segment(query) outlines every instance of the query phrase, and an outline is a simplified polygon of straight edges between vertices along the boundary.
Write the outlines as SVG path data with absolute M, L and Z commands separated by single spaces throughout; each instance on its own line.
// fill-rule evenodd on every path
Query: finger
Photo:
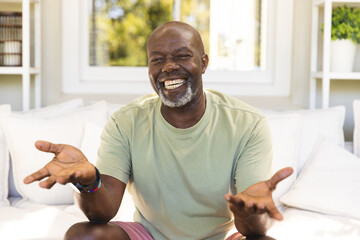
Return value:
M 34 173 L 24 178 L 23 182 L 26 184 L 29 184 L 35 181 L 42 180 L 44 178 L 49 176 L 49 173 L 47 169 L 45 168 L 43 168 Z
M 270 179 L 265 182 L 272 191 L 275 190 L 277 184 L 281 181 L 290 176 L 293 172 L 293 168 L 289 167 L 286 167 L 276 172 Z
M 281 219 L 282 221 L 283 217 L 281 213 L 279 211 L 274 204 L 275 203 L 271 203 L 268 207 L 267 205 L 267 211 L 270 217 L 280 221 Z
M 83 177 L 82 170 L 76 169 L 67 169 L 63 171 L 61 171 L 58 175 L 57 173 L 56 182 L 62 184 L 78 182 L 83 182 L 83 179 L 80 179 Z
M 257 203 L 254 207 L 256 215 L 257 214 L 262 214 L 266 212 L 265 204 L 263 202 L 259 202 L 261 203 Z
M 39 150 L 45 152 L 50 152 L 56 154 L 60 152 L 63 149 L 64 145 L 62 144 L 54 144 L 50 142 L 46 141 L 45 141 L 40 140 L 35 142 L 35 147 Z
M 72 173 L 69 173 L 65 171 L 64 171 L 56 177 L 56 182 L 60 184 L 64 185 L 70 182 L 74 182 L 74 174 L 75 174 L 72 170 Z
M 236 205 L 244 205 L 244 202 L 242 198 L 241 200 L 241 198 L 237 196 L 233 196 L 229 194 L 227 194 L 223 197 L 230 203 Z
M 56 181 L 56 177 L 54 176 L 50 176 L 49 178 L 44 181 L 40 182 L 39 185 L 41 188 L 45 188 L 49 189 L 53 187 L 55 185 Z
M 244 209 L 245 205 L 244 201 L 240 198 L 233 196 L 230 194 L 225 194 L 224 197 L 228 203 L 231 210 L 236 212 L 242 209 Z

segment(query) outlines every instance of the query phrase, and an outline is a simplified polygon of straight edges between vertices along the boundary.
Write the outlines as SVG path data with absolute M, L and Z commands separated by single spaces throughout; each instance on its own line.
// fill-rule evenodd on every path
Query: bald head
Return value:
M 201 37 L 198 31 L 190 25 L 182 22 L 176 21 L 171 21 L 166 23 L 165 23 L 156 28 L 150 35 L 148 41 L 147 49 L 149 54 L 149 46 L 152 41 L 158 41 L 165 37 L 167 37 L 171 36 L 175 38 L 180 38 L 178 37 L 186 38 L 186 40 L 188 40 L 190 45 L 191 45 L 197 50 L 200 55 L 204 55 L 205 53 L 203 42 Z

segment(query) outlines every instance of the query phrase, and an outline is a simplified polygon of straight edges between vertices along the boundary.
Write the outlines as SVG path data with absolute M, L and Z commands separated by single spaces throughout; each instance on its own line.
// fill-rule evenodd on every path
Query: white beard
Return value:
M 181 98 L 174 101 L 169 100 L 164 94 L 159 84 L 157 84 L 157 86 L 159 90 L 159 96 L 161 100 L 164 105 L 169 107 L 172 108 L 185 106 L 187 104 L 192 101 L 196 94 L 198 90 L 197 88 L 195 92 L 194 92 L 191 87 L 191 83 L 190 81 L 187 85 L 186 91 L 184 95 Z

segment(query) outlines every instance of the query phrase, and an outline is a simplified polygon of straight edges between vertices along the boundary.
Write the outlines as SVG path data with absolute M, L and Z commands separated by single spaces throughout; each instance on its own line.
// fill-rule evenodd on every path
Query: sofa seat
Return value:
M 287 166 L 293 167 L 295 171 L 293 175 L 279 184 L 273 195 L 276 205 L 280 207 L 284 217 L 283 221 L 275 222 L 267 234 L 279 240 L 299 239 L 332 240 L 350 240 L 360 239 L 360 146 L 355 144 L 360 141 L 360 121 L 355 122 L 354 136 L 359 136 L 354 142 L 345 142 L 343 129 L 345 116 L 345 107 L 339 106 L 327 109 L 303 110 L 280 112 L 262 110 L 269 124 L 273 139 L 273 172 Z M 113 112 L 120 108 L 121 104 L 111 104 L 104 102 L 98 102 L 84 107 L 81 99 L 77 99 L 64 103 L 28 112 L 12 112 L 10 106 L 0 107 L 0 239 L 9 240 L 41 239 L 52 240 L 60 240 L 71 225 L 88 220 L 73 200 L 73 193 L 71 187 L 59 189 L 41 190 L 36 183 L 23 185 L 23 177 L 41 167 L 50 159 L 48 155 L 40 156 L 38 151 L 33 147 L 34 140 L 41 139 L 64 143 L 73 144 L 84 152 L 91 163 L 95 163 L 103 127 Z M 134 205 L 131 197 L 126 190 L 118 215 L 114 217 L 113 221 L 133 221 Z M 71 129 L 71 134 L 62 131 Z M 360 106 L 357 115 L 360 120 Z
M 323 240 L 351 240 L 360 239 L 360 220 L 353 218 L 334 216 L 328 214 L 324 214 L 293 208 L 287 208 L 283 214 L 284 220 L 275 223 L 268 232 L 269 235 L 279 240 L 285 239 L 298 240 L 310 239 Z

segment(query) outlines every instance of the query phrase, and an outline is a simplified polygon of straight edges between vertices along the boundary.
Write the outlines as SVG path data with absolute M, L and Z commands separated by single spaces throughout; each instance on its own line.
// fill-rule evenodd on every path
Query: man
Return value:
M 82 192 L 76 196 L 80 207 L 91 222 L 74 224 L 66 234 L 65 239 L 198 239 L 225 239 L 228 231 L 235 225 L 239 232 L 227 239 L 240 239 L 242 234 L 249 238 L 259 238 L 265 235 L 271 218 L 281 220 L 282 216 L 276 208 L 272 199 L 272 192 L 278 183 L 292 173 L 291 167 L 281 170 L 268 180 L 271 167 L 272 150 L 270 133 L 266 121 L 262 115 L 249 106 L 236 99 L 214 91 L 203 91 L 202 77 L 208 65 L 208 59 L 199 33 L 189 25 L 179 22 L 168 22 L 156 29 L 149 37 L 147 49 L 149 78 L 156 93 L 138 99 L 117 111 L 107 124 L 102 135 L 102 142 L 98 153 L 97 170 L 78 149 L 71 146 L 40 141 L 35 144 L 39 150 L 54 153 L 56 157 L 43 168 L 23 180 L 28 183 L 50 177 L 39 185 L 44 188 L 50 188 L 56 183 L 74 183 Z M 136 206 L 135 223 L 109 222 L 117 213 L 127 184 Z

